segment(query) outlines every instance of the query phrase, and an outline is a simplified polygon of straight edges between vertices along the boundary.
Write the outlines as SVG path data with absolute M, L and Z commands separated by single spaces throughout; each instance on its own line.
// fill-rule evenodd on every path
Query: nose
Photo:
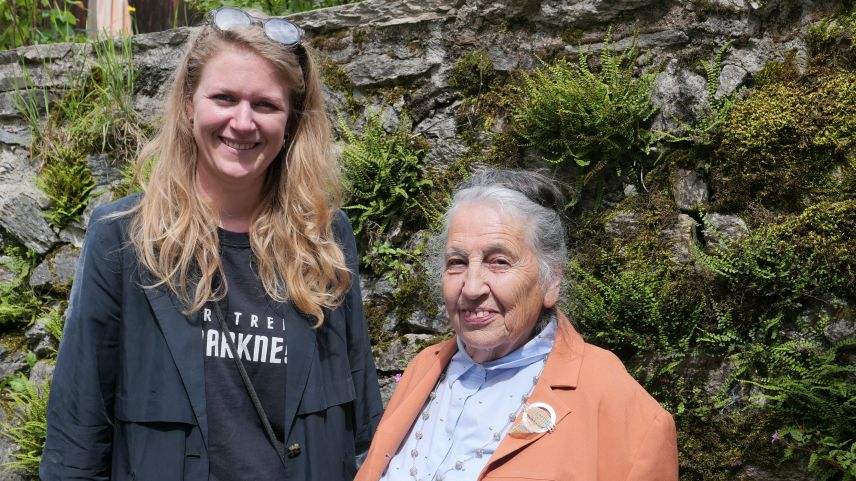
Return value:
M 465 274 L 461 294 L 468 299 L 477 299 L 485 295 L 490 291 L 484 275 L 481 263 L 471 263 L 468 267 Z
M 242 101 L 235 106 L 234 114 L 231 122 L 231 126 L 234 130 L 243 131 L 255 130 L 255 125 L 253 115 L 253 109 L 249 102 Z

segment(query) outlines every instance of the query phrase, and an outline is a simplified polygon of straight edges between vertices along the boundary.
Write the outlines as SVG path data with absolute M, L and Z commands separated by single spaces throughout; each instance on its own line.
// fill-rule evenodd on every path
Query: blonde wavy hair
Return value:
M 300 311 L 316 320 L 316 329 L 324 323 L 324 309 L 337 307 L 352 280 L 342 250 L 334 238 L 332 223 L 341 201 L 341 187 L 337 163 L 330 153 L 330 128 L 314 61 L 304 46 L 288 48 L 268 39 L 261 29 L 255 26 L 225 32 L 206 25 L 191 43 L 177 71 L 165 105 L 164 120 L 158 133 L 141 151 L 137 161 L 137 178 L 143 187 L 142 199 L 131 211 L 130 238 L 140 261 L 152 277 L 152 287 L 166 285 L 181 301 L 186 314 L 197 312 L 209 301 L 222 299 L 227 291 L 219 252 L 218 215 L 201 197 L 196 182 L 197 149 L 187 108 L 198 85 L 203 68 L 211 58 L 228 46 L 255 52 L 273 65 L 289 89 L 290 110 L 283 153 L 267 169 L 262 200 L 251 221 L 249 235 L 261 283 L 269 296 L 279 302 L 289 301 Z M 144 180 L 143 170 L 148 162 L 152 165 L 148 180 Z

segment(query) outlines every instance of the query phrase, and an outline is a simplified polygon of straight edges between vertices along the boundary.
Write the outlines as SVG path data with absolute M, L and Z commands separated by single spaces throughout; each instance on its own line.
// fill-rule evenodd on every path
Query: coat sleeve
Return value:
M 368 335 L 367 323 L 364 314 L 360 287 L 359 264 L 359 257 L 353 232 L 350 223 L 342 211 L 338 213 L 337 229 L 349 269 L 352 273 L 352 282 L 343 302 L 343 307 L 346 314 L 348 355 L 355 392 L 355 399 L 353 404 L 355 431 L 355 451 L 359 460 L 368 449 L 383 412 L 374 360 Z
M 632 466 L 626 481 L 678 481 L 678 453 L 676 443 L 676 429 L 672 416 L 663 409 L 653 420 L 646 434 L 633 458 Z
M 107 480 L 110 476 L 112 448 L 114 387 L 118 362 L 118 343 L 122 279 L 121 272 L 120 237 L 117 222 L 103 219 L 103 210 L 96 209 L 87 232 L 75 275 L 47 410 L 47 435 L 40 468 L 41 480 Z

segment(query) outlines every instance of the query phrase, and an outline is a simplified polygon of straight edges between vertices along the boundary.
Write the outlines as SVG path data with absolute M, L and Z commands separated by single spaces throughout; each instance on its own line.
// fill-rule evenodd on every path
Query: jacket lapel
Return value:
M 375 480 L 381 477 L 393 455 L 397 452 L 411 428 L 440 376 L 457 348 L 454 338 L 432 347 L 434 357 L 417 366 L 411 364 L 406 372 L 407 378 L 402 380 L 389 403 L 393 408 L 388 408 L 375 434 L 368 457 L 358 473 L 357 480 Z M 401 400 L 396 397 L 403 396 Z
M 413 388 L 408 390 L 405 397 L 400 403 L 395 411 L 390 413 L 390 418 L 396 420 L 394 436 L 390 441 L 390 445 L 397 449 L 420 413 L 430 394 L 436 385 L 439 378 L 457 349 L 454 337 L 436 346 L 434 361 L 426 365 L 426 369 L 421 372 L 413 372 L 417 379 Z
M 556 425 L 565 422 L 573 422 L 571 410 L 559 394 L 560 393 L 576 387 L 582 360 L 583 340 L 571 325 L 564 315 L 559 312 L 558 317 L 558 331 L 557 336 L 542 373 L 530 399 L 530 403 L 541 402 L 549 405 L 556 411 Z M 506 435 L 481 473 L 478 479 L 482 479 L 492 468 L 503 459 L 525 448 L 541 437 L 550 434 L 546 433 L 535 433 Z M 519 415 L 515 423 L 521 422 Z
M 287 440 L 305 389 L 312 362 L 316 359 L 316 335 L 309 318 L 295 310 L 291 303 L 283 303 L 280 312 L 285 322 L 286 330 L 286 343 L 288 351 L 286 374 L 285 401 L 285 412 L 284 423 Z
M 190 320 L 182 313 L 177 300 L 164 286 L 143 289 L 151 306 L 157 322 L 162 332 L 175 364 L 179 372 L 199 426 L 206 448 L 208 444 L 207 413 L 205 399 L 204 365 L 202 353 L 202 331 L 199 324 Z

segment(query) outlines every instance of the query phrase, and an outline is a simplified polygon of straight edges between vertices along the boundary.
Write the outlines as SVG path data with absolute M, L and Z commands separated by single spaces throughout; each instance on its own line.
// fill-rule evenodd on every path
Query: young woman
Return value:
M 95 210 L 89 227 L 74 284 L 48 409 L 48 433 L 40 471 L 42 479 L 227 480 L 289 479 L 350 480 L 356 472 L 355 456 L 367 450 L 382 409 L 361 302 L 357 270 L 358 257 L 351 227 L 338 207 L 340 192 L 337 166 L 329 154 L 329 129 L 314 61 L 301 42 L 302 30 L 283 18 L 260 19 L 234 7 L 214 10 L 182 60 L 166 103 L 163 128 L 142 152 L 138 163 L 153 162 L 143 193 Z

